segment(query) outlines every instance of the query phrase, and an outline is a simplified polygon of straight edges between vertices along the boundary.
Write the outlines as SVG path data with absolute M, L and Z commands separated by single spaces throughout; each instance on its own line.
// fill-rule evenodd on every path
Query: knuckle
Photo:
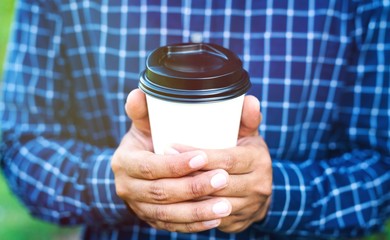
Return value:
M 171 232 L 176 232 L 178 231 L 176 225 L 176 224 L 169 222 L 163 222 L 162 225 L 163 225 L 162 227 L 163 229 L 168 231 Z
M 272 180 L 266 179 L 265 180 L 264 178 L 260 180 L 265 183 L 264 184 L 260 184 L 254 188 L 254 192 L 258 194 L 258 196 L 262 197 L 262 198 L 266 197 L 267 198 L 271 196 L 273 191 L 272 182 Z
M 204 220 L 206 214 L 205 212 L 205 208 L 203 207 L 195 207 L 192 211 L 192 215 L 193 221 L 197 222 L 200 221 Z
M 173 177 L 177 177 L 182 175 L 182 167 L 180 167 L 180 165 L 176 163 L 169 162 L 168 165 L 168 169 L 170 173 Z
M 242 231 L 243 230 L 242 226 L 238 226 L 237 224 L 232 224 L 234 225 L 231 225 L 227 227 L 223 230 L 221 230 L 227 233 L 237 233 Z
M 136 211 L 134 211 L 137 215 L 138 218 L 144 221 L 147 221 L 151 219 L 147 214 L 141 211 L 140 212 Z
M 115 173 L 119 172 L 121 169 L 121 165 L 120 163 L 121 157 L 119 153 L 119 151 L 116 151 L 113 156 L 111 163 L 110 163 L 112 171 Z
M 154 179 L 155 177 L 153 172 L 152 169 L 151 164 L 146 161 L 144 161 L 140 163 L 139 167 L 139 171 L 142 175 L 144 177 L 148 179 Z
M 113 159 L 110 164 L 111 166 L 112 171 L 115 173 L 119 172 L 119 165 L 117 159 L 116 161 L 114 156 Z
M 152 183 L 148 192 L 151 199 L 157 202 L 163 202 L 168 200 L 168 197 L 164 187 L 163 184 L 157 181 L 156 181 Z
M 272 195 L 272 186 L 273 185 L 269 184 L 265 186 L 264 186 L 262 190 L 263 195 L 268 198 L 269 197 Z
M 247 223 L 245 222 L 239 221 L 241 222 L 230 223 L 226 223 L 222 225 L 219 226 L 218 229 L 226 233 L 238 233 L 246 229 L 247 225 Z
M 185 223 L 184 225 L 185 231 L 190 233 L 192 232 L 196 232 L 197 230 L 197 229 L 194 225 L 193 223 Z
M 126 186 L 125 188 L 123 184 L 116 184 L 116 192 L 117 196 L 121 198 L 122 199 L 126 197 L 127 195 L 127 191 Z
M 268 197 L 270 197 L 272 194 L 272 184 L 268 184 L 269 183 L 260 185 L 254 186 L 252 186 L 251 191 L 257 196 L 261 198 Z
M 206 191 L 206 186 L 200 181 L 196 181 L 195 177 L 194 179 L 193 177 L 192 180 L 190 184 L 189 190 L 189 194 L 194 197 L 199 197 L 204 195 Z
M 160 221 L 164 221 L 162 222 L 168 221 L 170 220 L 169 215 L 167 212 L 165 207 L 158 205 L 155 207 L 154 214 L 154 218 Z
M 132 205 L 130 206 L 129 204 L 130 209 L 136 214 L 138 218 L 144 221 L 148 221 L 152 219 L 148 213 L 147 211 L 143 211 L 146 210 L 141 207 L 143 206 L 136 206 Z

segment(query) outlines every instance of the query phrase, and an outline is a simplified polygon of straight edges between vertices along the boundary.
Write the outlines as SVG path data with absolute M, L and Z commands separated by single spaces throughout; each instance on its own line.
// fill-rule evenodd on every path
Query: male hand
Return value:
M 201 170 L 223 169 L 229 173 L 229 182 L 228 186 L 221 190 L 212 194 L 213 197 L 224 197 L 232 204 L 232 211 L 230 215 L 223 218 L 218 228 L 222 231 L 229 232 L 239 232 L 244 230 L 254 222 L 262 220 L 266 215 L 270 202 L 270 196 L 272 192 L 272 167 L 271 160 L 268 149 L 264 141 L 258 134 L 258 127 L 261 121 L 261 114 L 259 110 L 259 102 L 254 96 L 247 96 L 245 99 L 239 135 L 238 146 L 233 148 L 221 150 L 204 150 L 208 158 L 208 164 Z M 174 148 L 179 152 L 185 152 L 196 150 L 194 148 L 178 145 Z
M 226 198 L 217 196 L 212 198 L 206 197 L 224 188 L 228 185 L 229 176 L 224 169 L 214 169 L 198 174 L 193 174 L 207 165 L 208 158 L 204 151 L 196 150 L 174 155 L 157 155 L 151 152 L 153 150 L 145 96 L 140 90 L 135 90 L 130 93 L 125 107 L 128 115 L 133 121 L 131 129 L 123 138 L 112 159 L 112 167 L 115 177 L 116 190 L 119 197 L 123 199 L 138 217 L 156 228 L 170 231 L 187 232 L 199 232 L 218 226 L 221 222 L 221 218 L 229 215 L 232 209 L 231 203 Z
M 225 150 L 212 150 L 202 151 L 194 149 L 177 148 L 183 153 L 172 155 L 156 155 L 152 153 L 152 144 L 145 95 L 138 90 L 134 90 L 129 96 L 126 105 L 126 111 L 133 122 L 131 129 L 123 139 L 113 158 L 112 163 L 118 195 L 125 200 L 138 217 L 156 228 L 172 231 L 189 232 L 198 232 L 219 226 L 222 231 L 234 232 L 243 230 L 252 223 L 261 219 L 265 216 L 269 203 L 269 196 L 271 191 L 272 175 L 268 151 L 264 142 L 258 135 L 257 128 L 261 120 L 258 102 L 255 98 L 250 96 L 245 98 L 239 136 L 238 147 Z

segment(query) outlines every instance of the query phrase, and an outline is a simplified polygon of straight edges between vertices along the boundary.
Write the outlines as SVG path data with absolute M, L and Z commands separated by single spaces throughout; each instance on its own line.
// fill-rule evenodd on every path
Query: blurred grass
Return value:
M 16 199 L 9 190 L 3 178 L 1 176 L 0 181 L 0 239 L 5 240 L 26 240 L 24 239 L 33 240 L 56 239 L 58 240 L 63 239 L 74 239 L 78 237 L 78 232 L 76 229 L 66 228 L 62 228 L 33 218 L 28 214 L 26 210 Z
M 0 239 L 5 240 L 22 240 L 27 239 L 32 240 L 55 239 L 73 239 L 78 237 L 78 230 L 59 227 L 33 218 L 29 215 L 27 211 L 12 194 L 8 188 L 2 175 L 0 173 Z M 15 0 L 0 0 L 0 76 L 2 76 L 4 59 L 6 54 L 6 47 L 9 37 L 9 31 L 13 16 Z M 388 221 L 386 227 L 386 231 L 381 234 L 374 235 L 370 237 L 364 238 L 364 240 L 390 240 L 390 221 Z
M 1 0 L 0 5 L 0 76 L 2 76 L 3 65 L 4 57 L 5 59 L 6 48 L 7 40 L 8 42 L 9 31 L 13 15 L 14 9 L 14 5 L 15 1 L 13 0 Z M 1 82 L 1 77 L 0 80 Z

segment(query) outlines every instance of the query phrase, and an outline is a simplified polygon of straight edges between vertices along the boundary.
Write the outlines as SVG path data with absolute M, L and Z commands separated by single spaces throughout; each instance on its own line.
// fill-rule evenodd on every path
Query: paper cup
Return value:
M 158 48 L 148 56 L 145 71 L 141 73 L 139 87 L 146 93 L 152 137 L 155 153 L 163 154 L 165 150 L 175 144 L 182 144 L 198 148 L 209 149 L 221 149 L 233 147 L 237 144 L 238 133 L 244 96 L 250 86 L 248 74 L 242 67 L 242 63 L 237 56 L 230 51 L 220 46 L 212 44 L 181 44 Z
M 242 107 L 244 95 L 229 100 L 205 103 L 183 103 L 166 101 L 147 95 L 147 99 L 154 149 L 155 153 L 161 154 L 173 144 L 178 143 L 199 148 L 210 149 L 222 149 L 236 146 Z

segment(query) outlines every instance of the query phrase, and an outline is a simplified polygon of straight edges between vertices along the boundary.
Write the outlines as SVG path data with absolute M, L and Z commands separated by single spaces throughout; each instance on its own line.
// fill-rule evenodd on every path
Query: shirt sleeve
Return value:
M 388 1 L 376 1 L 375 3 L 358 6 L 356 10 L 355 28 L 353 32 L 355 40 L 352 44 L 351 56 L 348 68 L 347 83 L 343 91 L 343 96 L 338 104 L 338 110 L 335 124 L 343 131 L 344 140 L 338 143 L 352 146 L 350 150 L 328 159 L 316 160 L 310 159 L 300 164 L 282 159 L 273 159 L 273 189 L 272 202 L 266 219 L 253 227 L 263 231 L 276 232 L 285 234 L 314 235 L 325 237 L 353 237 L 365 235 L 382 230 L 385 222 L 390 216 L 390 88 L 390 9 Z
M 32 214 L 45 220 L 62 224 L 76 224 L 80 223 L 95 224 L 118 224 L 134 220 L 123 202 L 115 193 L 114 178 L 110 165 L 111 157 L 115 149 L 96 144 L 92 140 L 88 142 L 79 140 L 72 110 L 72 93 L 65 62 L 62 52 L 62 22 L 52 1 L 18 1 L 11 40 L 8 46 L 8 54 L 3 83 L 3 98 L 1 104 L 1 129 L 3 136 L 1 148 L 1 166 L 5 176 L 12 190 L 28 208 Z

